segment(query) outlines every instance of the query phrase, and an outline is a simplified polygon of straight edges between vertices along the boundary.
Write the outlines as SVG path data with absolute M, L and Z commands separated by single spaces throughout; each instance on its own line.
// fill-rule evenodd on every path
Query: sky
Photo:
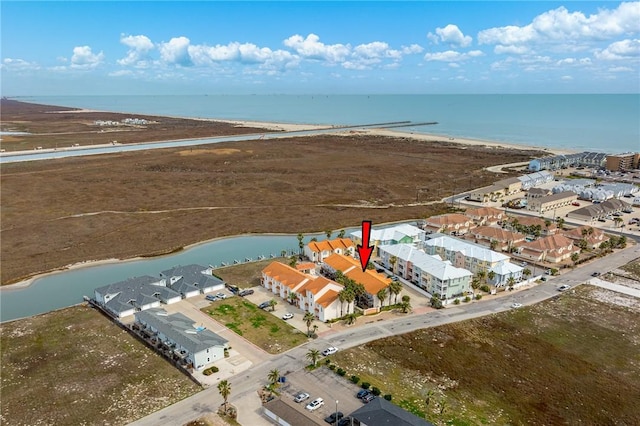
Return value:
M 119 1 L 4 1 L 0 2 L 1 46 L 0 55 L 1 91 L 2 96 L 165 94 L 384 94 L 477 93 L 640 93 L 640 2 L 585 1 L 517 1 L 499 2 L 477 1 L 352 1 L 225 2 Z

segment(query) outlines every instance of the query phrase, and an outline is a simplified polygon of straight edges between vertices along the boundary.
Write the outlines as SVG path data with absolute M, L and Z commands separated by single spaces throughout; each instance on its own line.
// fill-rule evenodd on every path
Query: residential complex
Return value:
M 605 168 L 610 171 L 622 171 L 636 169 L 640 168 L 640 153 L 634 152 L 628 152 L 623 154 L 613 155 L 607 155 Z
M 333 239 L 335 240 L 313 241 L 304 247 L 304 255 L 313 262 L 322 262 L 324 259 L 332 254 L 343 254 L 353 256 L 355 251 L 355 245 L 351 239 L 343 238 Z
M 380 245 L 384 245 L 406 243 L 415 243 L 424 239 L 425 231 L 419 228 L 409 224 L 401 224 L 390 227 L 379 229 L 372 229 L 370 237 L 370 245 L 375 247 L 374 254 L 377 254 L 377 247 Z M 362 234 L 360 230 L 350 233 L 350 236 L 356 245 L 362 245 Z
M 607 156 L 608 154 L 591 152 L 581 152 L 583 153 L 566 154 L 534 159 L 529 162 L 528 170 L 536 172 L 544 170 L 555 170 L 572 166 L 587 166 L 604 167 Z

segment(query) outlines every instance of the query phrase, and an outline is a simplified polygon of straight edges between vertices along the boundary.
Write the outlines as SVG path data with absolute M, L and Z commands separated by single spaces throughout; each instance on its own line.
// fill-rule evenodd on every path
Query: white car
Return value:
M 323 405 L 324 405 L 324 400 L 321 398 L 316 398 L 316 399 L 307 404 L 305 408 L 310 411 L 313 411 L 319 408 Z
M 523 306 L 521 303 L 513 303 L 511 306 L 511 308 L 515 309 L 520 308 Z
M 567 290 L 571 288 L 571 286 L 564 284 L 566 285 L 560 285 L 562 286 L 558 287 L 558 291 L 561 291 L 562 292 Z
M 330 347 L 321 352 L 323 356 L 328 356 L 334 354 L 338 351 L 338 348 L 334 347 Z
M 285 313 L 282 317 L 283 320 L 287 320 L 292 318 L 295 316 L 291 313 Z
M 226 294 L 225 294 L 221 292 L 217 292 L 215 296 L 220 299 L 222 300 L 227 298 Z
M 294 396 L 294 402 L 299 403 L 309 398 L 310 396 L 308 393 L 304 392 L 300 392 Z

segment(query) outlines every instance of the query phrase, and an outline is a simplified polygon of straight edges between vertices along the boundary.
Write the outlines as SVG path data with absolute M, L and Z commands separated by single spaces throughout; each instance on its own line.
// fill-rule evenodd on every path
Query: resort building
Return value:
M 304 247 L 304 253 L 307 258 L 313 262 L 319 263 L 332 254 L 341 254 L 353 256 L 355 249 L 355 245 L 351 239 L 343 238 L 337 238 L 339 239 L 320 241 L 312 241 Z
M 573 192 L 567 191 L 541 197 L 527 199 L 527 210 L 538 212 L 539 213 L 552 212 L 560 208 L 571 205 L 571 203 L 577 200 L 578 196 Z
M 433 295 L 438 294 L 441 299 L 449 299 L 464 295 L 471 290 L 470 284 L 473 273 L 465 269 L 456 267 L 448 261 L 444 261 L 438 256 L 432 256 L 409 244 L 400 244 L 396 245 L 380 246 L 380 262 L 386 268 L 393 271 L 397 275 L 409 281 Z
M 529 238 L 536 238 L 542 235 L 554 235 L 557 231 L 557 227 L 554 221 L 537 217 L 525 216 L 513 216 L 503 222 L 503 227 L 514 232 L 519 232 L 524 234 Z
M 510 257 L 486 248 L 480 245 L 443 235 L 439 235 L 425 241 L 424 247 L 426 254 L 439 255 L 442 259 L 450 261 L 454 266 L 466 269 L 475 274 L 481 271 L 489 272 L 493 272 L 494 278 L 489 283 L 499 286 L 504 285 L 510 278 L 514 278 L 516 282 L 521 280 L 523 268 L 510 263 Z
M 499 250 L 505 252 L 510 252 L 512 249 L 525 242 L 525 235 L 518 232 L 513 232 L 499 227 L 487 226 L 482 226 L 472 230 L 470 233 L 465 236 L 465 239 L 488 247 L 492 250 Z
M 176 266 L 170 269 L 161 272 L 160 275 L 163 279 L 164 285 L 181 294 L 183 298 L 187 298 L 224 289 L 225 282 L 220 279 L 212 275 L 212 268 L 207 268 L 203 266 L 194 264 L 183 266 Z
M 601 243 L 608 240 L 604 233 L 599 229 L 587 225 L 583 225 L 574 229 L 562 232 L 562 235 L 572 240 L 576 246 L 580 246 L 580 242 L 584 240 L 586 248 L 595 249 L 599 247 Z
M 537 186 L 542 185 L 546 183 L 554 181 L 555 175 L 547 171 L 540 171 L 517 177 L 521 182 L 521 190 L 528 190 Z
M 472 218 L 466 215 L 455 213 L 449 213 L 451 214 L 446 214 L 429 217 L 424 222 L 424 228 L 427 233 L 440 233 L 456 235 L 464 235 L 472 228 L 476 226 Z
M 220 336 L 201 326 L 196 325 L 193 320 L 180 313 L 168 314 L 162 309 L 151 309 L 144 312 L 135 313 L 135 320 L 141 331 L 157 339 L 173 351 L 174 355 L 182 359 L 187 366 L 191 366 L 197 370 L 202 370 L 209 364 L 224 358 L 224 351 L 228 346 L 228 341 Z
M 518 249 L 519 256 L 536 261 L 543 261 L 551 263 L 560 263 L 569 260 L 574 253 L 580 253 L 580 249 L 574 245 L 572 240 L 562 235 L 551 235 L 529 242 L 522 244 Z
M 262 270 L 261 285 L 284 300 L 294 304 L 305 311 L 311 312 L 322 321 L 326 321 L 340 317 L 341 309 L 341 303 L 338 299 L 338 293 L 342 290 L 343 286 L 324 277 L 307 275 L 291 267 L 280 262 L 274 261 Z
M 581 152 L 583 153 L 578 153 L 562 155 L 558 155 L 531 160 L 528 166 L 528 170 L 536 172 L 543 170 L 554 170 L 576 166 L 582 166 L 603 167 L 607 158 L 607 154 L 590 152 Z
M 377 246 L 381 245 L 385 245 L 407 243 L 407 244 L 416 243 L 424 240 L 425 231 L 415 226 L 407 224 L 401 224 L 390 227 L 379 229 L 372 229 L 370 236 L 370 245 L 376 247 L 373 253 L 377 258 L 378 254 Z M 362 244 L 362 236 L 361 229 L 350 234 L 351 238 L 357 246 Z
M 156 277 L 148 276 L 141 276 L 132 278 L 94 289 L 94 299 L 98 304 L 115 317 L 122 318 L 132 315 L 136 312 L 158 307 L 163 303 L 168 304 L 174 303 L 180 301 L 182 297 L 181 294 L 164 285 L 164 281 Z
M 339 271 L 344 275 L 357 283 L 362 284 L 366 293 L 364 299 L 359 301 L 359 306 L 364 309 L 366 313 L 374 312 L 378 311 L 381 305 L 381 301 L 377 297 L 377 293 L 381 290 L 389 287 L 391 280 L 385 275 L 379 273 L 372 269 L 368 269 L 363 272 L 359 260 L 339 254 L 334 254 L 325 259 L 322 269 L 331 273 Z
M 631 209 L 630 205 L 618 199 L 610 199 L 599 203 L 595 203 L 581 208 L 568 213 L 567 217 L 571 219 L 575 219 L 590 222 L 592 222 L 598 219 L 603 219 L 609 215 Z
M 491 207 L 480 207 L 478 208 L 470 208 L 465 211 L 464 215 L 472 219 L 473 223 L 477 226 L 494 226 L 500 224 L 506 217 L 506 213 L 504 210 Z
M 606 156 L 606 169 L 610 171 L 622 171 L 636 169 L 640 168 L 640 153 L 634 152 L 628 152 L 623 154 L 611 155 Z

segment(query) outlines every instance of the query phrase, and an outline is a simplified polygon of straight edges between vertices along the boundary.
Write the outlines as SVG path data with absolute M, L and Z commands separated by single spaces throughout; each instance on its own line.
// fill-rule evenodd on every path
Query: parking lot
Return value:
M 334 372 L 326 368 L 319 368 L 310 372 L 305 369 L 298 371 L 286 376 L 286 382 L 281 390 L 283 399 L 288 399 L 292 400 L 297 393 L 302 391 L 308 393 L 311 397 L 298 404 L 305 405 L 316 398 L 321 397 L 324 401 L 324 405 L 312 412 L 308 412 L 310 416 L 322 419 L 336 411 L 336 400 L 337 402 L 337 409 L 346 416 L 357 409 L 363 406 L 364 403 L 356 397 L 356 393 L 362 388 L 352 383 L 345 377 L 340 377 Z

